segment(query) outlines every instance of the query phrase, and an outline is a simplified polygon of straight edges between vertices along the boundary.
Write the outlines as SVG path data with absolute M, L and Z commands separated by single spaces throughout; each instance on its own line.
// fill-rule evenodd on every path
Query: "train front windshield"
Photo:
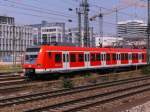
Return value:
M 38 54 L 40 50 L 40 48 L 27 48 L 25 58 L 25 63 L 34 64 L 37 58 Z

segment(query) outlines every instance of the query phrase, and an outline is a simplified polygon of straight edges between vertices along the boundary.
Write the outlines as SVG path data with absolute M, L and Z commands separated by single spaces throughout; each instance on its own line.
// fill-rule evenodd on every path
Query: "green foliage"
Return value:
M 74 87 L 73 82 L 69 79 L 64 79 L 63 82 L 63 87 L 68 89 L 72 89 Z
M 91 76 L 91 73 L 88 72 L 84 74 L 84 77 L 87 78 Z
M 150 66 L 146 66 L 148 67 L 141 68 L 143 69 L 141 70 L 144 75 L 150 75 Z

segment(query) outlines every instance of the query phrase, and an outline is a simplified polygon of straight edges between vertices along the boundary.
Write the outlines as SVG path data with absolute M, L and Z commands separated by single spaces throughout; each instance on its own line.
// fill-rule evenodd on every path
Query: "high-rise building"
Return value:
M 81 37 L 79 37 L 79 33 L 78 28 L 70 28 L 70 30 L 69 28 L 67 32 L 66 30 L 67 36 L 68 34 L 68 39 L 69 43 L 71 43 L 75 45 L 76 46 L 84 47 L 84 40 L 85 42 L 84 37 L 84 30 L 85 29 L 81 28 Z M 90 47 L 95 47 L 95 38 L 93 36 L 93 28 L 90 28 L 89 31 L 89 37 L 87 37 L 87 43 L 89 43 Z
M 49 23 L 46 21 L 42 21 L 42 23 L 41 24 L 37 24 L 31 25 L 30 26 L 34 28 L 34 32 L 35 32 L 33 36 L 34 36 L 34 38 L 35 44 L 39 44 L 46 43 L 50 44 L 57 43 L 64 43 L 68 40 L 67 39 L 65 35 L 65 23 L 56 22 L 54 23 Z
M 16 25 L 13 17 L 0 16 L 0 60 L 4 58 L 4 57 L 11 56 L 14 54 L 15 51 L 15 56 L 18 56 L 25 51 L 26 48 L 33 45 L 32 32 L 32 28 L 28 26 L 24 26 Z
M 126 39 L 130 40 L 131 38 L 131 40 L 140 39 L 145 39 L 147 35 L 147 31 L 146 33 L 147 29 L 147 25 L 142 21 L 138 20 L 128 20 L 130 21 L 126 21 L 118 22 L 117 30 L 118 32 L 118 36 L 123 38 Z
M 15 24 L 15 20 L 14 17 L 1 16 L 0 17 L 0 24 L 5 24 L 14 25 Z
M 96 47 L 114 47 L 118 45 L 118 43 L 119 43 L 124 39 L 120 38 L 111 36 L 107 36 L 101 37 L 97 35 L 96 34 L 95 41 Z

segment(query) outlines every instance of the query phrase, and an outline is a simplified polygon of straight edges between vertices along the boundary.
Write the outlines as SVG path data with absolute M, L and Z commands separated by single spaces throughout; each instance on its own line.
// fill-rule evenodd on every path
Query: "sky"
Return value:
M 65 22 L 67 27 L 77 27 L 77 17 L 76 10 L 79 6 L 79 3 L 83 0 L 0 0 L 0 15 L 5 15 L 15 17 L 17 25 L 18 24 L 24 25 L 27 24 L 34 24 L 39 23 L 43 20 L 45 20 L 49 22 Z M 114 8 L 118 7 L 118 21 L 133 20 L 143 20 L 145 23 L 147 20 L 147 8 L 145 7 L 141 7 L 141 4 L 147 4 L 144 2 L 139 1 L 141 0 L 88 0 L 90 5 L 90 8 L 89 17 L 91 17 L 94 15 L 99 13 L 101 7 L 101 11 L 107 15 L 104 15 L 103 24 L 103 29 L 104 35 L 115 35 L 116 33 L 116 14 L 114 10 Z M 99 31 L 99 26 L 98 19 L 94 20 L 96 21 L 90 22 L 90 26 L 94 27 L 94 31 L 98 33 Z M 69 12 L 68 8 L 72 8 L 74 10 L 70 11 Z M 71 18 L 72 22 L 68 22 Z M 133 2 L 130 1 L 135 1 Z

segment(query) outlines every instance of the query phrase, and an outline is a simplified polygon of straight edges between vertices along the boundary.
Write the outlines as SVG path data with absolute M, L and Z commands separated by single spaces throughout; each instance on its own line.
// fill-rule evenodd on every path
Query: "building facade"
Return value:
M 118 36 L 123 38 L 126 39 L 130 40 L 131 38 L 131 40 L 138 39 L 143 39 L 147 38 L 147 31 L 146 33 L 147 29 L 147 25 L 142 21 L 138 20 L 128 20 L 130 21 L 126 21 L 118 22 L 117 30 L 118 32 Z
M 0 17 L 0 24 L 4 24 L 13 25 L 15 24 L 15 20 L 14 17 L 1 16 Z
M 15 56 L 17 56 L 21 55 L 21 53 L 25 51 L 26 48 L 33 45 L 33 38 L 32 34 L 33 32 L 31 27 L 27 26 L 23 26 L 15 25 L 15 24 L 14 20 L 10 20 L 8 19 L 12 17 L 10 17 L 6 18 L 8 17 L 0 17 L 0 20 L 7 19 L 7 23 L 6 20 L 4 24 L 3 21 L 0 25 L 0 59 L 4 58 L 5 57 L 14 55 L 14 51 L 15 52 Z
M 66 30 L 66 32 L 68 36 L 67 35 L 68 39 L 68 42 L 74 44 L 76 46 L 84 47 L 84 40 L 85 42 L 84 37 L 84 31 L 82 27 L 81 32 L 81 37 L 79 37 L 79 33 L 78 28 L 70 28 L 70 30 L 69 28 L 67 32 Z M 87 37 L 87 42 L 89 45 L 89 47 L 95 47 L 95 37 L 93 35 L 93 28 L 90 28 L 89 31 L 89 37 Z
M 35 42 L 34 44 L 36 45 L 37 43 L 37 45 L 45 43 L 51 44 L 56 43 L 63 43 L 67 41 L 67 38 L 65 36 L 65 23 L 61 23 L 57 22 L 53 23 L 49 23 L 45 21 L 41 21 L 43 22 L 41 24 L 37 24 L 31 25 L 30 26 L 34 28 L 32 29 L 37 30 L 34 32 L 37 32 L 33 34 Z
M 123 41 L 123 38 L 115 37 L 109 36 L 99 37 L 101 36 L 96 36 L 96 37 L 95 41 L 96 39 L 95 43 L 96 47 L 111 47 L 118 46 L 119 43 Z
M 41 32 L 42 42 L 45 43 L 62 43 L 66 40 L 64 40 L 65 37 L 64 36 L 63 27 L 55 26 L 51 27 L 53 26 L 49 27 L 43 27 L 41 28 Z

